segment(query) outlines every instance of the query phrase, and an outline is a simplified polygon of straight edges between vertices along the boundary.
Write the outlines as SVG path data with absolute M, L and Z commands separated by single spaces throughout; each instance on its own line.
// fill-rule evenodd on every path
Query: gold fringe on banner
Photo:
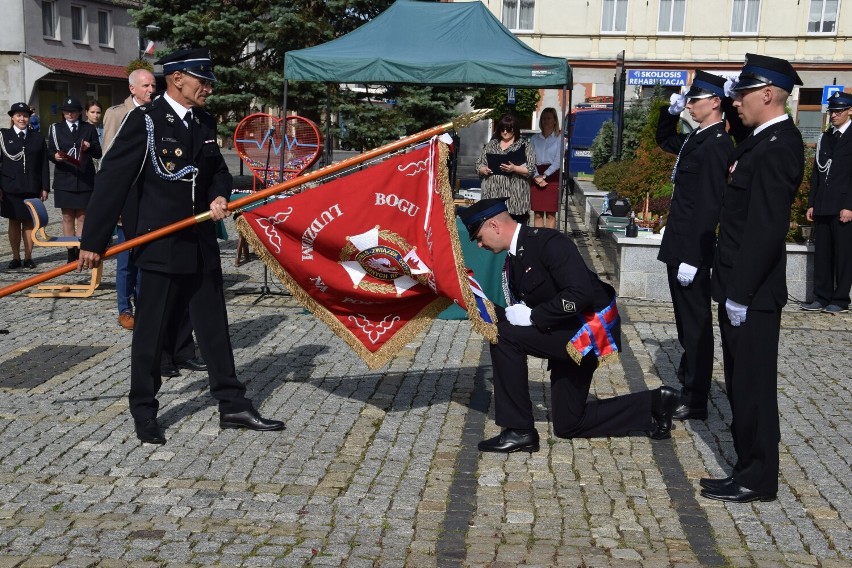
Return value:
M 282 267 L 271 253 L 265 247 L 243 217 L 236 220 L 236 228 L 257 255 L 290 291 L 293 297 L 347 343 L 356 354 L 364 360 L 370 369 L 376 369 L 385 365 L 423 330 L 430 325 L 439 314 L 453 303 L 449 298 L 439 297 L 431 302 L 404 326 L 402 330 L 375 352 L 371 352 L 325 307 L 308 294 Z M 488 324 L 480 318 L 473 294 L 469 287 L 456 225 L 452 193 L 449 182 L 447 163 L 448 149 L 446 144 L 439 142 L 439 164 L 437 180 L 440 196 L 444 204 L 444 215 L 450 235 L 459 281 L 473 329 L 491 341 L 496 343 L 497 333 L 495 324 Z M 486 300 L 489 315 L 496 321 L 496 314 L 492 304 Z
M 444 142 L 439 142 L 439 188 L 444 207 L 445 222 L 450 234 L 451 241 L 457 272 L 468 314 L 473 330 L 487 339 L 492 343 L 496 343 L 498 335 L 496 324 L 484 322 L 481 317 L 478 310 L 474 294 L 470 288 L 457 228 L 455 208 L 452 191 L 449 182 L 449 175 L 447 162 L 448 154 L 448 147 Z M 492 321 L 496 322 L 497 318 L 493 303 L 486 299 L 485 301 L 486 309 Z

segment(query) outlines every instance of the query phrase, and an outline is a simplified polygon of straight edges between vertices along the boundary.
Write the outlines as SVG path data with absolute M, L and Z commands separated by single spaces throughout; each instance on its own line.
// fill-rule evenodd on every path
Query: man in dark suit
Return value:
M 535 428 L 528 386 L 527 355 L 549 360 L 553 407 L 552 416 L 555 435 L 564 438 L 618 436 L 640 431 L 655 439 L 670 438 L 672 412 L 677 401 L 677 391 L 669 387 L 587 402 L 593 374 L 599 363 L 616 357 L 620 338 L 620 322 L 613 288 L 599 279 L 586 265 L 572 240 L 556 230 L 522 226 L 508 213 L 504 198 L 482 200 L 458 213 L 467 229 L 471 240 L 476 240 L 479 246 L 495 253 L 508 251 L 504 279 L 504 290 L 508 306 L 505 310 L 498 309 L 498 342 L 491 345 L 496 423 L 504 428 L 500 435 L 479 443 L 479 450 L 495 452 L 534 451 L 539 450 L 539 435 Z
M 803 177 L 804 147 L 800 132 L 785 111 L 786 99 L 801 80 L 787 60 L 747 53 L 745 64 L 733 89 L 734 105 L 744 126 L 753 128 L 751 135 L 739 143 L 729 158 L 727 186 L 723 197 L 718 241 L 711 282 L 714 299 L 719 303 L 718 316 L 722 340 L 726 389 L 732 412 L 731 430 L 737 458 L 731 476 L 721 479 L 703 478 L 701 496 L 731 502 L 767 501 L 776 499 L 778 484 L 780 430 L 777 399 L 777 365 L 781 310 L 787 301 L 785 237 L 789 228 L 791 203 Z
M 813 235 L 815 240 L 814 263 L 814 301 L 801 307 L 806 310 L 838 314 L 848 310 L 852 285 L 852 212 L 852 135 L 849 131 L 852 113 L 852 93 L 837 92 L 829 99 L 828 112 L 832 127 L 824 133 L 818 143 L 810 182 L 809 207 L 806 213 L 807 219 L 814 223 Z
M 202 49 L 179 50 L 161 59 L 168 91 L 148 105 L 141 105 L 127 115 L 112 144 L 97 179 L 95 195 L 83 236 L 78 270 L 99 264 L 132 185 L 137 183 L 135 228 L 140 236 L 191 216 L 202 215 L 216 221 L 228 216 L 227 201 L 233 182 L 216 141 L 216 121 L 203 107 L 215 81 L 208 50 Z M 260 430 L 283 430 L 284 423 L 262 418 L 245 395 L 245 386 L 237 379 L 224 298 L 222 273 L 214 223 L 204 222 L 133 249 L 136 263 L 142 274 L 131 354 L 130 408 L 138 438 L 144 442 L 164 444 L 165 439 L 156 419 L 159 404 L 156 395 L 161 385 L 160 356 L 165 336 L 173 336 L 183 305 L 187 305 L 201 352 L 208 365 L 211 394 L 219 401 L 220 427 Z
M 674 187 L 670 211 L 658 257 L 667 267 L 668 281 L 673 304 L 678 340 L 683 350 L 678 369 L 678 378 L 682 385 L 679 406 L 675 409 L 673 419 L 707 419 L 707 405 L 713 366 L 713 337 L 710 280 L 722 194 L 726 183 L 727 160 L 734 144 L 726 131 L 722 107 L 725 78 L 697 69 L 691 88 L 685 95 L 673 95 L 669 112 L 661 111 L 655 140 L 662 149 L 678 156 L 672 175 Z M 697 129 L 687 135 L 677 133 L 677 124 L 684 107 L 699 125 Z

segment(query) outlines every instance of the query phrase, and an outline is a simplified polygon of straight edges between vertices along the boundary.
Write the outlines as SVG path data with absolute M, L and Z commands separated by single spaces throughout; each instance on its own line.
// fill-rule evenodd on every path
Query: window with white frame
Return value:
M 808 22 L 808 33 L 836 33 L 836 27 L 837 17 L 839 10 L 839 0 L 811 0 Z
M 686 0 L 660 0 L 660 8 L 658 22 L 658 33 L 684 33 L 684 27 L 686 4 Z
M 603 0 L 601 32 L 626 32 L 627 10 L 628 0 Z
M 71 25 L 72 41 L 80 43 L 87 41 L 87 27 L 85 7 L 78 5 L 71 5 Z
M 41 4 L 42 8 L 42 16 L 43 36 L 47 38 L 58 39 L 58 29 L 56 17 L 56 4 L 54 0 L 42 0 Z
M 508 28 L 512 30 L 533 30 L 533 20 L 535 0 L 503 0 L 502 9 L 502 23 Z
M 734 0 L 731 24 L 731 33 L 757 33 L 760 11 L 760 0 Z
M 98 43 L 102 46 L 112 46 L 112 31 L 111 12 L 104 10 L 98 10 Z

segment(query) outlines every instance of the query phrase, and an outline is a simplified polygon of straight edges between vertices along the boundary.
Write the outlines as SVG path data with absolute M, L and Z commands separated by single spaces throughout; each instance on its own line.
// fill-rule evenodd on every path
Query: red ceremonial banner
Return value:
M 244 212 L 236 226 L 262 259 L 305 307 L 330 326 L 373 369 L 382 366 L 453 301 L 467 310 L 474 329 L 492 341 L 496 341 L 495 310 L 489 301 L 475 298 L 463 261 L 447 173 L 447 146 L 434 138 L 429 144 L 347 176 Z

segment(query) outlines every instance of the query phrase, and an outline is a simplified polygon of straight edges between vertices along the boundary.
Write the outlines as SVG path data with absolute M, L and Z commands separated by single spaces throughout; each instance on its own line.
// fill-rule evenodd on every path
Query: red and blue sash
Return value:
M 619 323 L 619 316 L 615 296 L 610 303 L 606 308 L 598 312 L 587 311 L 577 316 L 584 323 L 565 348 L 570 356 L 578 365 L 583 357 L 593 350 L 601 365 L 618 359 L 618 347 L 612 333 L 613 327 Z

